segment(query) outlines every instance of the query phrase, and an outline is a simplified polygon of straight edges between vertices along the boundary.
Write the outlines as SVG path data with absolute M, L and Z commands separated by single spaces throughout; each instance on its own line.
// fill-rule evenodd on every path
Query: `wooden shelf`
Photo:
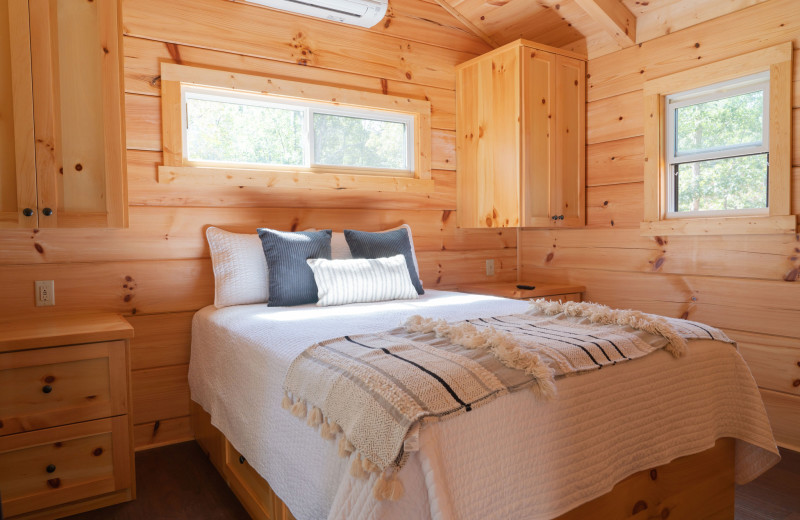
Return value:
M 562 296 L 573 301 L 580 301 L 580 296 L 585 290 L 584 286 L 561 284 L 553 284 L 530 282 L 492 282 L 490 283 L 466 284 L 458 286 L 457 290 L 462 292 L 495 296 L 514 299 L 523 299 Z M 517 288 L 518 283 L 520 285 L 534 286 L 536 289 L 530 290 Z M 572 295 L 577 295 L 577 300 L 573 300 L 566 297 Z
M 132 326 L 121 316 L 117 314 L 101 314 L 83 315 L 78 316 L 36 317 L 38 318 L 0 321 L 0 352 L 49 347 L 53 345 L 67 345 L 81 343 L 87 343 L 132 338 L 134 331 Z

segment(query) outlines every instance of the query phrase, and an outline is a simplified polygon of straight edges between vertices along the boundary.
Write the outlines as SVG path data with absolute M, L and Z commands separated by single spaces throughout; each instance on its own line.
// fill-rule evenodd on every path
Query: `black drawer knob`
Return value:
M 555 215 L 554 214 L 551 218 L 553 219 L 551 220 L 556 220 L 558 217 Z
M 56 468 L 56 466 L 52 464 L 51 464 L 46 467 L 46 469 L 47 473 L 51 473 L 55 472 Z
M 25 217 L 29 217 L 33 216 L 34 212 L 31 208 L 24 208 L 22 212 Z
M 45 216 L 50 216 L 53 214 L 53 210 L 50 208 L 47 207 L 43 209 L 42 212 Z
M 42 392 L 46 394 L 47 394 L 51 393 L 53 388 L 52 387 L 51 385 L 44 385 L 42 388 Z
M 559 220 L 564 220 L 564 215 L 559 215 Z
M 240 464 L 244 464 L 246 460 L 244 457 L 245 456 L 240 455 L 239 458 L 239 462 Z

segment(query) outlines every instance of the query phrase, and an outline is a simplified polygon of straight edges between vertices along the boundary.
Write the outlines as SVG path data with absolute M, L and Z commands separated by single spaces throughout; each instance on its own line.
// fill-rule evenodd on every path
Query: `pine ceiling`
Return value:
M 587 54 L 591 58 L 610 53 L 768 0 L 435 0 L 491 46 L 498 46 L 522 38 Z

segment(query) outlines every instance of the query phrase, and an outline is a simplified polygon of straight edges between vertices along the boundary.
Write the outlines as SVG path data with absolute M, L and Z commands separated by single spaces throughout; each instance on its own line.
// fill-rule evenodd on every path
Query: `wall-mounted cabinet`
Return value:
M 127 225 L 127 202 L 125 166 L 124 112 L 122 91 L 121 12 L 118 1 L 63 0 L 0 0 L 0 227 L 123 227 Z
M 460 65 L 457 70 L 457 120 L 458 222 L 460 227 L 579 227 L 585 225 L 585 60 L 577 55 L 523 40 L 519 40 Z

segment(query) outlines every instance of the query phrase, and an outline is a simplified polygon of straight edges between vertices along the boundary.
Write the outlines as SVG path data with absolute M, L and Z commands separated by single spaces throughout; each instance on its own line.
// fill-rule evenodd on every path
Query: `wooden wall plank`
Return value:
M 264 57 L 307 66 L 359 73 L 367 75 L 452 89 L 454 84 L 453 67 L 476 56 L 480 52 L 465 52 L 357 29 L 288 13 L 241 4 L 208 0 L 174 0 L 167 2 L 156 0 L 126 0 L 123 4 L 125 34 L 149 39 L 213 49 L 224 49 L 244 55 Z
M 284 230 L 301 230 L 309 228 L 331 228 L 338 232 L 346 228 L 377 232 L 404 224 L 411 226 L 416 251 L 444 251 L 510 249 L 516 248 L 516 231 L 512 229 L 490 230 L 457 229 L 453 211 L 425 211 L 336 209 L 232 208 L 142 207 L 130 207 L 130 227 L 126 229 L 106 230 L 98 237 L 98 232 L 78 229 L 54 230 L 44 229 L 34 233 L 27 230 L 14 230 L 0 234 L 0 264 L 18 264 L 209 258 L 209 253 L 204 231 L 210 224 L 234 232 L 255 233 L 258 226 Z
M 132 371 L 132 380 L 133 405 L 132 409 L 134 425 L 185 417 L 189 415 L 189 407 L 190 395 L 188 383 L 188 365 L 172 366 Z
M 761 389 L 761 394 L 773 429 L 773 433 L 778 444 L 783 447 L 796 451 L 800 451 L 800 397 L 793 395 Z
M 784 281 L 797 275 L 800 263 L 796 248 L 800 248 L 800 241 L 796 235 L 696 236 L 641 237 L 638 228 L 622 230 L 611 229 L 555 230 L 544 232 L 524 230 L 520 239 L 523 270 L 527 267 L 590 268 L 626 272 L 689 274 Z
M 729 331 L 730 338 L 736 341 L 740 352 L 747 362 L 758 385 L 763 388 L 800 396 L 800 384 L 794 385 L 800 378 L 800 343 L 797 338 L 791 338 L 765 335 L 739 331 Z
M 186 186 L 176 186 L 157 182 L 157 166 L 163 162 L 161 152 L 129 150 L 127 155 L 128 161 L 129 204 L 143 206 L 243 207 L 300 207 L 426 210 L 456 210 L 455 188 L 456 184 L 456 175 L 454 170 L 433 170 L 434 193 L 369 192 L 357 190 L 313 190 L 289 188 L 265 188 L 250 186 L 212 186 L 208 185 Z
M 589 103 L 588 102 L 586 119 L 587 123 L 587 144 L 591 144 L 639 136 L 643 135 L 644 131 L 643 115 L 644 111 L 644 97 L 640 89 L 625 94 Z
M 636 182 L 643 182 L 644 174 L 644 139 L 640 136 L 630 138 L 593 144 L 588 146 L 586 152 L 587 158 L 586 179 L 587 187 L 611 184 L 618 184 Z
M 303 81 L 418 99 L 431 101 L 431 123 L 433 128 L 455 130 L 455 103 L 453 90 L 433 87 L 408 82 L 390 81 L 382 78 L 318 68 L 219 51 L 161 42 L 126 36 L 124 40 L 125 52 L 125 91 L 129 93 L 160 96 L 160 63 L 173 63 L 261 75 L 296 81 Z
M 134 328 L 134 336 L 131 342 L 131 369 L 134 370 L 175 365 L 184 365 L 189 364 L 191 328 L 193 312 L 178 312 L 161 314 L 128 316 L 127 320 Z
M 745 323 L 749 332 L 771 335 L 794 337 L 797 333 L 796 324 L 800 318 L 800 300 L 797 296 L 800 286 L 792 283 L 774 281 L 650 273 L 608 271 L 588 268 L 568 269 L 531 267 L 522 263 L 522 279 L 586 285 L 585 299 L 606 304 L 616 308 L 633 309 L 675 317 L 684 317 L 725 329 L 740 330 Z
M 586 191 L 587 219 L 587 227 L 599 227 L 638 228 L 643 218 L 643 204 L 644 182 L 639 182 L 632 183 L 587 187 Z
M 188 441 L 194 439 L 194 433 L 192 427 L 190 416 L 168 419 L 162 421 L 138 424 L 134 426 L 134 444 L 136 451 L 144 450 L 158 447 L 170 444 Z
M 654 40 L 591 60 L 586 68 L 589 75 L 587 99 L 592 101 L 618 95 L 640 89 L 644 81 L 691 68 L 791 40 L 798 50 L 798 35 L 800 31 L 800 4 L 794 0 L 771 0 L 762 4 L 721 17 Z

